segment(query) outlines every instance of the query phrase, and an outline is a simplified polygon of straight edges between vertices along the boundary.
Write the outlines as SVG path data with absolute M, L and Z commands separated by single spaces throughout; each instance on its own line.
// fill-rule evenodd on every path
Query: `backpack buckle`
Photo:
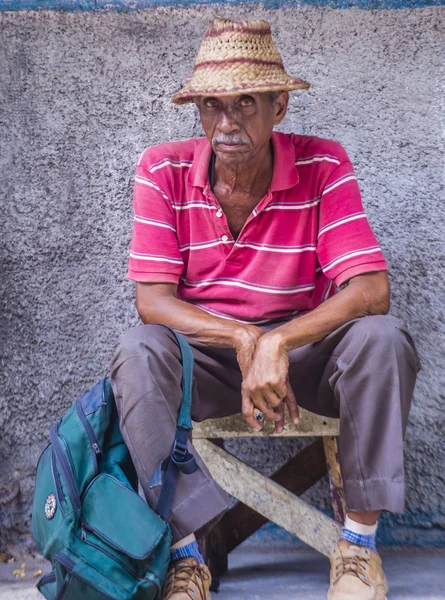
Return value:
M 173 447 L 172 454 L 173 457 L 176 462 L 183 462 L 188 454 L 187 445 L 183 443 L 177 439 L 175 439 Z

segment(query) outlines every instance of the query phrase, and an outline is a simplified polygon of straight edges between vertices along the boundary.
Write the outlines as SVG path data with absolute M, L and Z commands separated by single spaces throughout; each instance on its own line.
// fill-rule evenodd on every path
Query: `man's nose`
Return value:
M 221 133 L 228 134 L 235 132 L 239 132 L 240 128 L 237 122 L 235 115 L 231 112 L 222 111 L 220 119 L 218 123 L 218 128 Z

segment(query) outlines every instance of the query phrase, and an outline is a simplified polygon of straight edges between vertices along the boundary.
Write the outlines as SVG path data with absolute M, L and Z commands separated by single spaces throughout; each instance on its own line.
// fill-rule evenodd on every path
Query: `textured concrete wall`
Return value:
M 406 445 L 409 514 L 397 523 L 405 528 L 391 530 L 392 539 L 406 539 L 410 531 L 416 540 L 433 543 L 445 542 L 444 371 L 444 193 L 442 121 L 440 116 L 441 50 L 440 39 L 441 7 L 374 11 L 318 9 L 311 7 L 265 10 L 249 7 L 162 8 L 136 13 L 0 13 L 0 203 L 1 208 L 0 471 L 0 543 L 29 544 L 30 500 L 36 461 L 47 440 L 49 425 L 105 372 L 119 335 L 136 322 L 133 284 L 124 280 L 132 222 L 131 197 L 134 164 L 143 147 L 166 140 L 201 135 L 201 129 L 193 107 L 173 107 L 168 98 L 186 79 L 207 23 L 215 14 L 235 18 L 265 18 L 270 21 L 288 71 L 314 83 L 307 94 L 294 96 L 282 130 L 335 138 L 346 146 L 355 164 L 368 213 L 391 266 L 393 313 L 407 322 L 417 342 L 424 368 L 416 391 Z M 267 472 L 287 457 L 296 444 L 276 440 L 269 444 L 254 442 L 237 449 L 243 456 Z M 327 505 L 325 483 L 311 494 L 320 505 Z M 20 483 L 21 493 L 14 498 L 14 481 Z

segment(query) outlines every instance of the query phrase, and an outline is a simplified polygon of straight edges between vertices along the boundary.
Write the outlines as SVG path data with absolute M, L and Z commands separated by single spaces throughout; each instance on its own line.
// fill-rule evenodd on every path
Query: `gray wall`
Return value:
M 288 71 L 314 83 L 310 92 L 294 96 L 282 130 L 331 137 L 343 143 L 355 163 L 367 210 L 391 266 L 393 312 L 409 325 L 422 356 L 423 370 L 416 390 L 406 445 L 409 513 L 390 522 L 388 541 L 445 542 L 444 411 L 444 204 L 443 143 L 440 104 L 441 85 L 440 8 L 371 11 L 319 9 L 311 7 L 269 11 L 247 8 L 203 7 L 199 9 L 159 9 L 130 14 L 98 13 L 17 12 L 0 14 L 1 339 L 0 408 L 0 544 L 30 545 L 29 524 L 30 504 L 36 460 L 47 441 L 49 425 L 105 372 L 119 335 L 138 321 L 134 307 L 134 285 L 124 279 L 132 223 L 131 200 L 133 171 L 138 155 L 145 147 L 166 140 L 202 135 L 194 107 L 175 107 L 168 98 L 187 78 L 207 23 L 215 14 L 235 18 L 265 18 L 270 21 Z M 296 443 L 276 441 L 267 444 L 256 442 L 236 448 L 240 454 L 268 472 L 294 450 Z M 327 487 L 325 482 L 312 493 L 312 500 L 326 507 Z M 14 500 L 9 493 L 13 481 L 20 481 L 21 493 Z

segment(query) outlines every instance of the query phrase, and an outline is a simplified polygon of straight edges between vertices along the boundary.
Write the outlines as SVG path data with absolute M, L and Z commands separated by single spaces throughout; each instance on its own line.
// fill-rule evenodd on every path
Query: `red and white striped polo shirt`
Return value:
M 262 323 L 294 316 L 313 309 L 336 292 L 336 287 L 355 275 L 387 269 L 384 257 L 365 215 L 357 182 L 352 165 L 344 149 L 336 142 L 315 137 L 273 132 L 272 140 L 274 153 L 274 171 L 270 189 L 250 215 L 238 239 L 234 240 L 224 214 L 210 187 L 208 173 L 212 150 L 207 138 L 160 144 L 145 150 L 137 164 L 134 194 L 134 227 L 130 253 L 128 278 L 140 282 L 169 282 L 178 284 L 178 297 L 214 315 L 250 323 Z

